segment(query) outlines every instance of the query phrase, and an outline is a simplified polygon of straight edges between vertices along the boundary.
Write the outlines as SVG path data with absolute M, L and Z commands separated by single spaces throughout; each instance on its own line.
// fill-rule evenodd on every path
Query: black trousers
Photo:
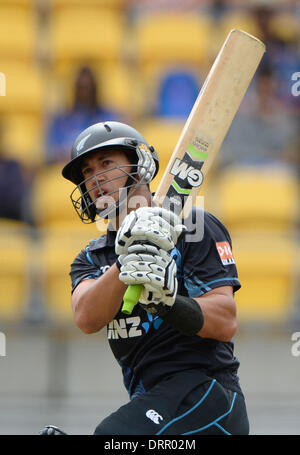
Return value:
M 229 388 L 224 386 L 217 380 L 207 376 L 199 371 L 191 370 L 176 374 L 167 378 L 145 393 L 135 398 L 104 419 L 96 428 L 94 435 L 245 435 L 249 434 L 249 424 L 244 397 L 241 391 L 235 387 Z

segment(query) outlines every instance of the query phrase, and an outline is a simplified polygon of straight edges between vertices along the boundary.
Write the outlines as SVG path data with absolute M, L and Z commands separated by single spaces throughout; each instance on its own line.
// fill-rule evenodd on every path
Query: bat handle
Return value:
M 139 284 L 135 284 L 137 285 L 129 285 L 124 295 L 123 300 L 122 312 L 126 314 L 131 314 L 133 310 L 133 309 L 138 302 L 140 296 L 143 289 L 143 285 Z

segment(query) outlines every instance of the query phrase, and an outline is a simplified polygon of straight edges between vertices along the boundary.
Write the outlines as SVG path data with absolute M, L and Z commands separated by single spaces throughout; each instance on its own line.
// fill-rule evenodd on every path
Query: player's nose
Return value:
M 98 169 L 98 171 L 97 169 L 94 175 L 94 178 L 97 183 L 100 184 L 106 181 L 105 171 L 101 170 L 102 169 Z

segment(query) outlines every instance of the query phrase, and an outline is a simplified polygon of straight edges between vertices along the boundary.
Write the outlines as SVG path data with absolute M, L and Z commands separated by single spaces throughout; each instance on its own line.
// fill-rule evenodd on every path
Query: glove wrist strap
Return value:
M 118 256 L 115 263 L 117 267 L 119 270 L 120 272 L 122 265 L 120 262 Z

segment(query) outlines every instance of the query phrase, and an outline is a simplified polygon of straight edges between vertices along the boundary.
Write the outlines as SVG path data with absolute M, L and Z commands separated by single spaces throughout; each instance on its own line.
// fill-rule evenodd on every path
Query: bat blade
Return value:
M 265 45 L 257 38 L 243 31 L 235 29 L 230 32 L 221 49 L 205 81 L 186 122 L 180 137 L 161 180 L 154 197 L 154 204 L 173 210 L 179 214 L 187 203 L 191 207 L 220 148 L 235 116 L 265 51 Z
M 158 187 L 153 200 L 154 204 L 169 209 L 182 216 L 188 214 L 184 207 L 191 208 L 199 192 L 205 178 L 222 144 L 266 49 L 264 43 L 255 37 L 241 30 L 233 29 L 229 34 L 220 50 L 196 100 Z M 124 295 L 122 311 L 126 314 L 130 314 L 140 294 L 142 287 L 129 286 Z

